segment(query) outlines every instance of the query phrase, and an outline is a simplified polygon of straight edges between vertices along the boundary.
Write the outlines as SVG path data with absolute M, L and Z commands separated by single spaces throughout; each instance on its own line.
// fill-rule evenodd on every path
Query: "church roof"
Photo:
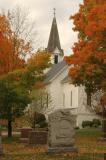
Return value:
M 71 78 L 67 75 L 61 82 L 62 84 L 65 83 L 69 82 L 72 83 Z
M 62 61 L 58 63 L 53 65 L 51 69 L 47 72 L 45 82 L 44 80 L 45 84 L 49 83 L 51 79 L 55 77 L 65 66 L 67 66 L 66 62 L 64 61 Z
M 59 36 L 57 24 L 56 19 L 56 17 L 54 16 L 51 28 L 49 39 L 47 48 L 48 52 L 54 53 L 53 52 L 56 48 L 57 47 L 63 55 L 63 49 L 62 51 L 61 46 Z

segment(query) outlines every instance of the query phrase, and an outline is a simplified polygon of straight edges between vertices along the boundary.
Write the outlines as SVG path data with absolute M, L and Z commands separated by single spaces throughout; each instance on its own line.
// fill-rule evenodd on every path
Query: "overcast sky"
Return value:
M 31 14 L 31 18 L 36 20 L 36 26 L 38 34 L 40 41 L 40 46 L 38 47 L 47 47 L 48 40 L 52 22 L 53 16 L 53 8 L 56 8 L 56 14 L 57 22 L 59 33 L 61 44 L 62 48 L 64 49 L 65 55 L 69 55 L 72 51 L 71 52 L 71 48 L 74 42 L 77 41 L 77 34 L 72 31 L 73 24 L 72 23 L 69 19 L 70 15 L 72 15 L 77 12 L 79 8 L 79 4 L 82 3 L 83 0 L 43 0 L 0 0 L 0 9 L 3 10 L 7 10 L 13 8 L 14 8 L 14 6 L 18 5 L 25 8 L 28 8 Z

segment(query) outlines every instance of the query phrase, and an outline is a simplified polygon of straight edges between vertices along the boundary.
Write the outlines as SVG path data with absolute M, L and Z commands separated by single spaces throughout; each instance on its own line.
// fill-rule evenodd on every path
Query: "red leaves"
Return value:
M 37 81 L 39 82 L 36 82 L 34 86 L 33 87 L 33 88 L 38 89 L 44 89 L 45 85 L 42 81 Z
M 92 75 L 94 72 L 95 71 L 99 68 L 98 67 L 96 64 L 89 64 L 87 68 L 86 69 L 87 74 L 90 76 L 92 76 Z
M 85 29 L 86 34 L 88 34 L 90 36 L 94 36 L 95 32 L 96 33 L 96 37 L 99 33 L 99 32 L 104 31 L 102 30 L 106 29 L 106 15 L 105 17 L 106 13 L 106 4 L 99 4 L 95 5 L 95 7 L 91 9 L 90 14 L 89 12 L 87 16 L 88 22 L 88 24 Z M 90 31 L 90 35 L 89 33 Z
M 90 87 L 92 87 L 92 92 L 98 91 L 97 90 L 97 88 L 106 91 L 106 83 L 104 83 L 106 80 L 106 0 L 84 0 L 84 3 L 81 5 L 78 13 L 77 13 L 70 18 L 74 20 L 74 26 L 75 24 L 74 31 L 80 32 L 79 33 L 79 37 L 78 35 L 79 41 L 73 45 L 73 53 L 75 54 L 68 56 L 70 57 L 65 57 L 65 61 L 69 64 L 73 64 L 74 66 L 70 68 L 69 74 L 74 83 L 78 85 L 82 84 L 83 85 L 87 87 L 89 87 L 89 89 L 87 88 L 85 89 L 90 91 Z
M 93 22 L 89 24 L 88 24 L 86 28 L 85 27 L 85 31 L 86 35 L 91 36 L 96 32 L 98 31 L 98 24 L 94 22 Z
M 25 63 L 23 59 L 21 59 L 19 54 L 16 50 L 14 43 L 14 39 L 11 28 L 10 27 L 9 21 L 8 20 L 5 15 L 0 15 L 0 75 L 6 74 L 7 73 L 16 69 L 22 68 L 24 64 Z
M 70 76 L 75 78 L 78 73 L 79 70 L 76 68 L 71 68 L 69 73 L 69 77 Z

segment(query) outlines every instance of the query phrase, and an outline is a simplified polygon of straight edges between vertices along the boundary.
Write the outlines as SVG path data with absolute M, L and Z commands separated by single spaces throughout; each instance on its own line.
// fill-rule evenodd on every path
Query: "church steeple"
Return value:
M 56 14 L 56 8 L 54 8 L 54 18 Z
M 56 58 L 55 53 L 56 55 L 59 54 L 57 55 L 63 57 L 63 49 L 62 51 L 61 46 L 59 36 L 57 24 L 56 19 L 56 15 L 55 17 L 56 13 L 55 11 L 57 10 L 54 8 L 54 15 L 51 28 L 49 39 L 47 48 L 48 52 L 49 52 L 55 56 Z M 54 64 L 55 62 L 58 63 L 58 62 L 59 61 L 55 59 L 55 60 Z M 56 53 L 57 52 L 59 53 Z

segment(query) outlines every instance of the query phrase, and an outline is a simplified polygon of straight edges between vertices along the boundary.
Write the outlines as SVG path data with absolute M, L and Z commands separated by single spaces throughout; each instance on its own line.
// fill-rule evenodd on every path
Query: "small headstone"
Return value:
M 28 138 L 29 136 L 29 132 L 32 131 L 32 128 L 22 128 L 21 131 L 21 138 Z
M 52 153 L 65 152 L 77 152 L 76 146 L 75 148 L 74 145 L 74 136 L 75 132 L 74 129 L 76 122 L 76 116 L 75 116 L 71 114 L 69 109 L 60 109 L 58 110 L 57 110 L 49 115 L 48 120 L 48 124 L 49 122 L 48 127 L 49 127 L 48 130 L 48 144 L 49 148 L 48 149 L 48 153 Z
M 20 141 L 23 143 L 28 143 L 29 133 L 31 130 L 32 132 L 32 128 L 22 128 L 21 131 L 21 136 Z
M 32 145 L 46 144 L 47 144 L 47 135 L 48 135 L 47 131 L 30 131 L 29 136 L 29 144 Z

